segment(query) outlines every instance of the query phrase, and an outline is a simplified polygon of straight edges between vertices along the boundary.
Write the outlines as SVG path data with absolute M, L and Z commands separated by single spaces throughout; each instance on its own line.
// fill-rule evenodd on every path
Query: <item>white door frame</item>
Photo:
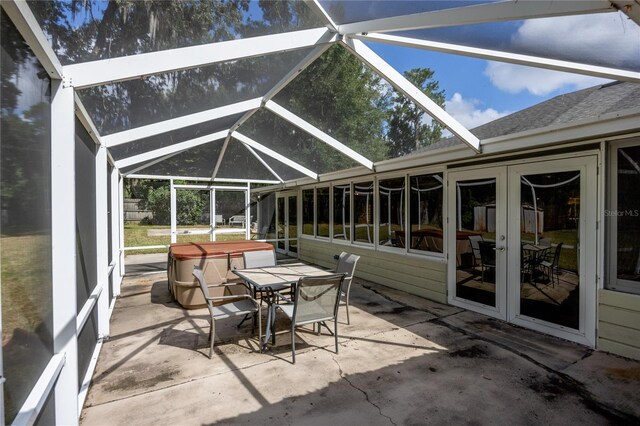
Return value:
M 597 169 L 598 159 L 596 155 L 589 155 L 541 162 L 530 162 L 525 164 L 509 166 L 509 203 L 508 246 L 513 247 L 520 247 L 520 178 L 524 175 L 573 171 L 580 171 L 580 206 L 579 229 L 579 326 L 578 330 L 520 314 L 520 268 L 509 268 L 508 273 L 508 298 L 508 318 L 509 322 L 551 335 L 595 347 L 596 322 L 597 264 L 597 226 L 598 186 Z M 509 265 L 520 265 L 519 250 L 510 250 L 508 258 Z
M 458 297 L 456 293 L 456 274 L 457 266 L 456 262 L 457 232 L 457 207 L 458 198 L 457 181 L 479 180 L 496 178 L 496 245 L 498 249 L 506 247 L 507 215 L 506 205 L 507 199 L 507 166 L 497 166 L 461 171 L 449 171 L 447 175 L 448 188 L 447 198 L 448 206 L 447 245 L 449 249 L 448 258 L 448 300 L 449 304 L 471 310 L 503 320 L 507 319 L 506 265 L 507 259 L 507 250 L 496 250 L 496 274 L 495 278 L 496 290 L 496 306 L 493 307 Z
M 598 258 L 597 227 L 600 185 L 598 174 L 599 153 L 593 150 L 571 156 L 563 155 L 550 156 L 543 159 L 528 159 L 462 169 L 447 172 L 448 194 L 448 205 L 449 216 L 447 227 L 448 255 L 448 302 L 453 305 L 505 320 L 524 327 L 593 347 L 596 343 L 596 315 Z M 579 224 L 580 260 L 579 329 L 577 330 L 519 314 L 520 292 L 520 268 L 510 268 L 506 265 L 520 265 L 520 211 L 520 175 L 549 173 L 572 170 L 581 170 L 580 196 L 581 200 Z M 504 262 L 500 263 L 501 252 L 497 252 L 496 285 L 496 308 L 455 297 L 456 293 L 456 205 L 458 200 L 455 183 L 460 180 L 470 180 L 494 177 L 504 177 L 498 180 L 496 199 L 496 235 L 499 236 L 501 217 L 513 219 L 508 221 L 506 230 L 507 240 Z M 516 246 L 519 250 L 508 250 Z M 504 283 L 500 282 L 504 274 Z

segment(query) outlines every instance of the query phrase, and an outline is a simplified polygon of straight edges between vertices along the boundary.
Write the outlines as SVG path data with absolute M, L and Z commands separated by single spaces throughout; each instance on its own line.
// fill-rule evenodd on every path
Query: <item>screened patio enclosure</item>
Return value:
M 637 0 L 537 1 L 382 1 L 364 2 L 331 0 L 287 1 L 2 1 L 2 303 L 3 349 L 1 358 L 4 423 L 77 424 L 102 342 L 109 337 L 109 321 L 124 274 L 123 198 L 125 178 L 170 180 L 172 191 L 236 190 L 244 200 L 244 238 L 251 237 L 251 217 L 276 208 L 283 228 L 283 251 L 322 264 L 320 252 L 338 240 L 353 247 L 375 247 L 375 256 L 402 255 L 419 268 L 423 259 L 413 255 L 428 253 L 443 278 L 446 259 L 446 169 L 402 172 L 454 160 L 472 162 L 499 153 L 533 149 L 605 135 L 637 135 L 637 106 L 581 122 L 579 130 L 561 128 L 555 136 L 522 132 L 517 140 L 500 137 L 480 138 L 445 109 L 436 89 L 432 93 L 414 85 L 395 64 L 392 53 L 433 52 L 434 57 L 496 62 L 590 76 L 634 85 L 640 82 L 640 5 Z M 571 46 L 562 39 L 537 41 L 509 36 L 529 21 L 561 28 L 577 16 L 597 16 L 592 39 Z M 451 150 L 423 152 L 424 144 L 409 140 L 389 118 L 390 111 L 401 106 L 417 115 L 436 141 L 443 137 L 463 143 Z M 599 37 L 613 37 L 606 52 L 592 47 Z M 439 233 L 423 238 L 417 230 L 437 226 Z M 419 293 L 446 303 L 446 295 Z M 172 239 L 177 228 L 173 195 Z M 265 203 L 250 207 L 258 193 Z M 209 208 L 210 222 L 215 224 L 215 207 Z M 25 274 L 36 284 L 23 285 Z M 625 141 L 615 147 L 625 153 Z

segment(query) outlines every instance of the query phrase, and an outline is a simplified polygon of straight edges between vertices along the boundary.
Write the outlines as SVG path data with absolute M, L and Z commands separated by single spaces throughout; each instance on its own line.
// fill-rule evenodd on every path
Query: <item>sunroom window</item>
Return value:
M 409 239 L 410 243 L 409 248 L 413 250 L 428 252 L 442 253 L 443 241 L 443 184 L 442 173 L 435 174 L 427 174 L 410 177 L 409 216 L 410 225 L 409 229 L 410 235 Z
M 317 220 L 316 227 L 316 236 L 321 237 L 329 237 L 329 216 L 330 202 L 329 187 L 323 188 L 317 188 L 316 193 L 316 216 Z
M 610 202 L 605 214 L 609 226 L 610 238 L 609 263 L 609 280 L 607 284 L 608 288 L 625 292 L 640 293 L 640 199 L 638 189 L 640 185 L 640 142 L 638 139 L 614 145 L 611 157 Z

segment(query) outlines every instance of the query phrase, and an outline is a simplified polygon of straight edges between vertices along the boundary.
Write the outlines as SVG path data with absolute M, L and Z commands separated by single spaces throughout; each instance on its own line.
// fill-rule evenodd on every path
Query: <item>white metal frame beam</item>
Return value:
M 115 166 L 121 169 L 139 163 L 148 161 L 171 154 L 187 150 L 194 147 L 222 139 L 228 134 L 228 129 L 221 131 L 196 138 L 143 153 L 129 157 L 116 161 Z
M 331 43 L 326 43 L 316 47 L 308 54 L 277 83 L 274 86 L 262 99 L 262 104 L 264 104 L 275 96 L 289 83 L 293 80 L 305 69 L 326 51 L 331 45 Z M 227 138 L 224 143 L 215 167 L 213 172 L 211 178 L 215 179 L 220 167 L 229 142 L 229 138 Z M 230 130 L 230 134 L 236 130 L 254 114 L 259 108 L 250 110 L 239 119 Z
M 7 0 L 3 0 L 0 4 L 20 33 L 48 74 L 50 78 L 61 80 L 63 77 L 63 67 L 49 43 L 45 35 L 28 5 L 26 1 Z
M 68 78 L 71 85 L 78 89 L 144 77 L 145 76 L 211 65 L 217 63 L 310 47 L 323 43 L 328 43 L 336 40 L 336 34 L 326 28 L 311 29 L 221 42 L 160 51 L 135 55 L 68 65 L 63 67 L 63 74 Z
M 254 149 L 249 146 L 245 144 L 241 145 L 248 150 L 269 172 L 281 182 L 285 182 L 260 156 L 256 153 Z
M 139 171 L 149 167 L 181 153 L 183 151 L 179 151 L 179 152 L 172 153 L 165 156 L 160 157 L 148 162 L 139 165 L 135 168 L 123 174 L 124 177 L 137 173 Z
M 465 46 L 383 34 L 374 33 L 365 35 L 355 35 L 351 38 L 368 41 L 439 52 L 490 60 L 535 67 L 558 71 L 575 73 L 623 81 L 640 83 L 640 73 L 619 69 L 545 58 L 533 56 Z
M 260 97 L 223 106 L 196 113 L 170 119 L 104 136 L 101 138 L 107 147 L 112 147 L 149 137 L 213 120 L 245 112 L 260 107 L 262 99 Z
M 368 47 L 360 40 L 347 38 L 342 44 L 351 52 L 397 89 L 414 102 L 427 113 L 475 151 L 480 152 L 480 140 L 432 100 Z
M 334 148 L 355 161 L 361 164 L 368 169 L 373 170 L 373 162 L 345 145 L 316 127 L 279 105 L 273 101 L 270 100 L 266 102 L 265 107 L 269 110 L 318 139 Z
M 282 155 L 236 131 L 234 131 L 231 136 L 246 145 L 300 172 L 314 179 L 318 179 L 318 174 L 297 163 Z
M 612 6 L 611 2 L 606 0 L 576 1 L 538 0 L 532 1 L 527 0 L 523 1 L 514 1 L 490 3 L 425 12 L 338 25 L 338 33 L 347 35 L 359 33 L 400 31 L 475 24 L 571 15 L 610 12 L 614 12 L 618 9 Z

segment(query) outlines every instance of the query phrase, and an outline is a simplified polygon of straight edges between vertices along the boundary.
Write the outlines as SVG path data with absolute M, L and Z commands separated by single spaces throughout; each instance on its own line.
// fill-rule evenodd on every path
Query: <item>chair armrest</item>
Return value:
M 216 296 L 211 296 L 206 298 L 206 300 L 211 301 L 229 300 L 246 299 L 252 299 L 251 295 L 247 294 L 239 294 L 237 295 Z
M 284 296 L 278 292 L 274 292 L 274 293 L 276 297 L 281 299 L 287 302 L 288 303 L 294 303 L 290 299 Z

